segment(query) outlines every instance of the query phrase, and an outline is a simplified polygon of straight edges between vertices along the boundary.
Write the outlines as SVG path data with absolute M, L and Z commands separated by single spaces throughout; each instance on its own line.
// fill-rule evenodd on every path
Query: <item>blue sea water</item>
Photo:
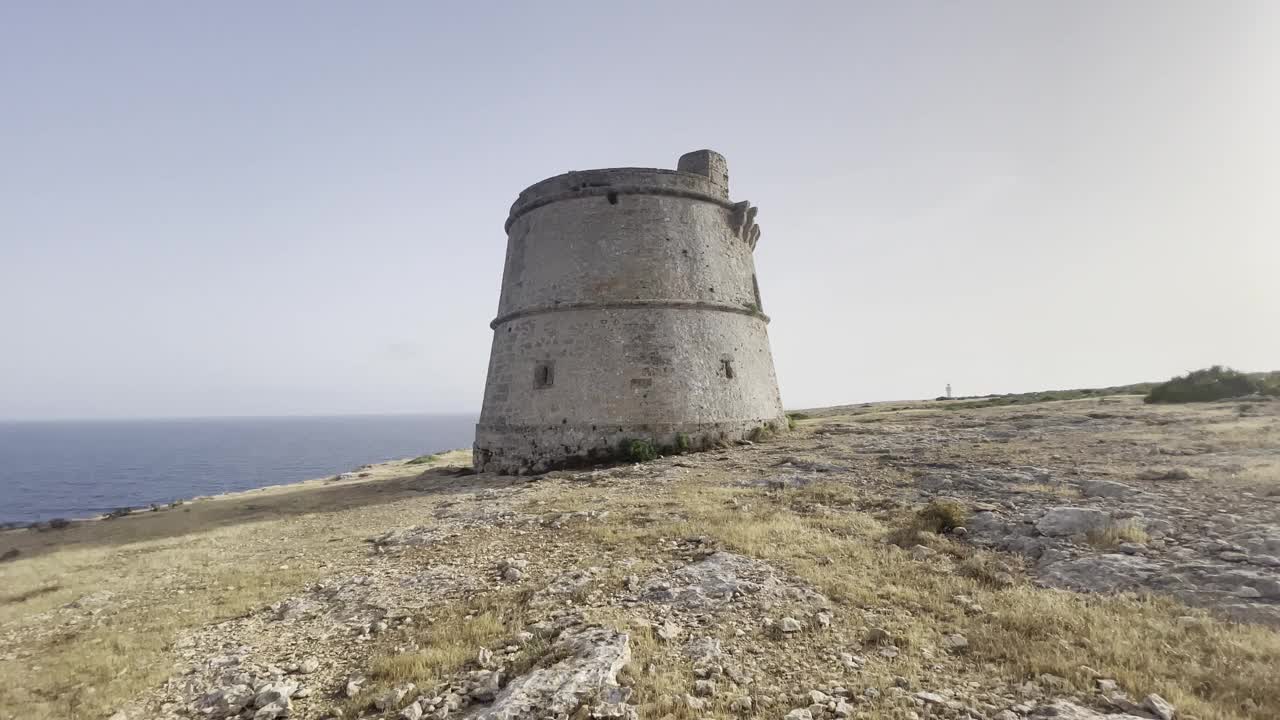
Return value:
M 31 522 L 60 517 L 87 517 L 119 508 L 169 502 L 194 496 L 250 489 L 335 474 L 365 464 L 472 445 L 475 417 L 463 415 L 388 415 L 364 416 L 28 422 L 0 422 L 0 523 Z

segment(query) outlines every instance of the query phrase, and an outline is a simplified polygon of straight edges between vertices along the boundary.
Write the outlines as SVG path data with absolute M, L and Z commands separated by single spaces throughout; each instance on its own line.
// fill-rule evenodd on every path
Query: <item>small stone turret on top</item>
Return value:
M 721 155 L 713 151 L 704 149 L 687 153 L 680 157 L 677 164 L 677 171 L 707 176 L 711 180 L 712 184 L 723 190 L 725 196 L 728 197 L 729 178 L 726 159 Z
M 729 200 L 727 161 L 714 151 L 700 150 L 682 155 L 676 169 L 617 168 L 570 172 L 534 184 L 518 195 L 506 223 L 508 246 L 483 405 L 473 452 L 477 471 L 538 472 L 562 466 L 613 458 L 637 439 L 659 447 L 693 448 L 744 438 L 761 426 L 786 427 L 769 345 L 752 252 L 760 236 L 755 206 Z

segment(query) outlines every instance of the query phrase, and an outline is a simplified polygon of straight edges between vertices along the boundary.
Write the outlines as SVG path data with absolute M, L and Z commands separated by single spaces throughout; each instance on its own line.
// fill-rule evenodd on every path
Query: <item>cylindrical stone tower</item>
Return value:
M 680 157 L 677 169 L 618 168 L 570 172 L 534 184 L 518 195 L 506 223 L 508 246 L 483 405 L 473 450 L 477 471 L 532 472 L 624 455 L 633 440 L 644 440 L 656 447 L 696 447 L 745 437 L 761 426 L 786 429 L 753 262 L 753 251 L 760 234 L 754 206 L 728 200 L 728 167 L 722 155 L 703 149 Z

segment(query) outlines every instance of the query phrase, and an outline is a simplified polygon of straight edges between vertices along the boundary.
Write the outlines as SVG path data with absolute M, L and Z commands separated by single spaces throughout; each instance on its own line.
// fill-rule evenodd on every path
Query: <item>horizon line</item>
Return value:
M 273 414 L 254 415 L 240 414 L 212 415 L 180 415 L 77 417 L 70 416 L 54 417 L 0 417 L 0 423 L 108 422 L 180 421 L 201 420 L 238 420 L 253 419 L 257 420 L 286 419 L 320 419 L 366 417 L 460 416 L 479 416 L 477 412 L 453 411 L 438 411 L 436 412 L 372 412 Z

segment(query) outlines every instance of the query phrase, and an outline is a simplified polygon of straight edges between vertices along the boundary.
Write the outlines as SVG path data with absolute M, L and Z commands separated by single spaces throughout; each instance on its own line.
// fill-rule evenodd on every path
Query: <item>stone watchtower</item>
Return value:
M 634 440 L 647 440 L 655 446 L 702 447 L 718 441 L 741 439 L 763 425 L 786 428 L 754 266 L 753 251 L 760 237 L 755 206 L 729 200 L 727 163 L 720 154 L 705 149 L 681 156 L 677 169 L 619 168 L 570 172 L 535 183 L 518 195 L 506 222 L 508 245 L 483 405 L 473 448 L 477 471 L 540 472 L 555 467 L 611 458 Z

